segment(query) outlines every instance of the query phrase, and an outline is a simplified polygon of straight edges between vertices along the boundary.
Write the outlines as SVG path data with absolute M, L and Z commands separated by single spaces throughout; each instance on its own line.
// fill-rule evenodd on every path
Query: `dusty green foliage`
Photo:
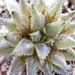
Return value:
M 13 18 L 9 19 L 0 18 L 0 23 L 4 24 L 4 25 L 8 31 L 4 32 L 0 32 L 0 55 L 7 56 L 15 58 L 14 59 L 9 70 L 8 75 L 14 74 L 15 73 L 19 73 L 17 74 L 22 75 L 23 71 L 26 71 L 27 75 L 36 75 L 39 69 L 45 74 L 48 75 L 52 75 L 52 71 L 54 70 L 54 71 L 63 75 L 69 75 L 68 71 L 70 67 L 69 68 L 65 60 L 75 60 L 75 52 L 73 49 L 74 46 L 75 48 L 75 22 L 72 22 L 71 19 L 75 13 L 75 11 L 66 14 L 62 14 L 62 0 L 56 0 L 47 7 L 44 0 L 31 0 L 29 4 L 26 0 L 20 0 L 20 2 L 18 3 L 14 1 L 16 0 L 5 0 L 6 5 L 12 17 Z

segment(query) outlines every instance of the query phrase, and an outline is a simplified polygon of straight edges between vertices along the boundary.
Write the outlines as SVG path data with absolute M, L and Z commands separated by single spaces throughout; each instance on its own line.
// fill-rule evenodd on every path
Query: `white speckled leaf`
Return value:
M 25 0 L 20 0 L 20 5 L 22 6 L 20 6 L 24 15 L 28 17 L 30 16 L 27 6 L 28 6 Z
M 55 65 L 53 65 L 53 70 L 57 73 L 64 75 L 70 75 L 68 71 L 62 69 Z
M 25 34 L 28 32 L 29 26 L 29 19 L 24 15 L 20 13 L 14 12 L 16 11 L 12 11 L 12 16 L 14 20 L 17 25 L 18 30 L 22 33 Z
M 52 39 L 56 38 L 56 37 L 61 30 L 64 25 L 64 22 L 52 22 L 54 23 L 50 23 L 45 26 L 45 31 L 48 36 Z
M 56 52 L 56 51 L 52 53 L 51 56 L 51 62 L 57 66 L 63 69 L 68 70 L 69 68 L 66 62 L 66 60 L 64 56 L 61 52 Z
M 62 8 L 61 10 L 62 6 L 62 0 L 54 0 L 53 3 L 51 3 L 48 7 L 48 11 L 49 15 L 52 19 L 57 18 L 61 15 Z
M 44 61 L 45 58 L 46 60 L 46 58 L 50 52 L 51 50 L 51 48 L 45 44 L 43 43 L 39 43 L 35 45 L 36 51 L 38 56 L 40 60 Z
M 40 31 L 36 31 L 38 32 L 34 32 L 30 34 L 30 36 L 33 42 L 39 42 L 41 38 L 41 36 Z
M 33 57 L 30 57 L 26 59 L 26 69 L 27 75 L 37 75 L 35 74 L 38 70 L 38 66 L 39 64 L 37 58 Z
M 75 55 L 67 53 L 68 52 L 62 52 L 64 55 L 66 60 L 75 61 Z
M 9 70 L 8 75 L 14 74 L 15 73 L 19 73 L 17 74 L 21 75 L 25 69 L 25 58 L 23 59 L 19 57 L 15 57 L 14 60 L 13 60 Z
M 52 75 L 52 66 L 50 62 L 45 62 L 41 67 L 40 65 L 40 70 L 46 75 Z
M 23 56 L 28 55 L 32 55 L 34 50 L 34 46 L 32 42 L 31 41 L 24 38 L 24 39 L 21 40 L 14 50 L 11 54 L 12 55 L 18 56 L 22 56 L 25 55 Z
M 1 18 L 0 17 L 0 21 L 7 29 L 7 30 L 11 32 L 12 31 L 17 31 L 17 28 L 15 24 L 14 23 L 13 19 Z
M 32 5 L 32 11 L 31 24 L 31 31 L 35 31 L 39 30 L 43 28 L 45 23 L 45 19 L 41 12 L 38 12 Z
M 6 5 L 8 10 L 9 10 L 10 14 L 11 14 L 12 11 L 20 12 L 20 7 L 19 3 L 14 0 L 5 0 Z
M 40 1 L 37 7 L 38 11 L 42 12 L 46 9 L 45 2 L 44 0 L 40 0 Z
M 1 40 L 0 41 L 0 56 L 9 56 L 11 54 L 9 53 L 13 53 L 12 52 L 14 49 L 15 48 L 11 46 L 9 42 L 4 39 L 3 39 Z
M 22 37 L 21 36 L 18 32 L 11 32 L 11 33 L 5 36 L 5 38 L 11 45 L 16 46 L 18 44 Z
M 70 22 L 67 26 L 66 24 L 62 31 L 62 33 L 67 34 L 72 34 L 75 30 L 75 22 Z
M 69 35 L 62 35 L 58 36 L 55 42 L 55 44 L 58 50 L 59 48 L 61 50 L 62 49 L 66 49 L 72 47 L 74 47 L 75 45 L 75 39 L 74 39 Z
M 69 54 L 75 55 L 75 50 L 72 48 L 70 48 L 66 50 Z
M 62 14 L 60 17 L 60 19 L 63 21 L 69 20 L 71 18 L 75 15 L 75 11 L 71 11 L 73 12 Z

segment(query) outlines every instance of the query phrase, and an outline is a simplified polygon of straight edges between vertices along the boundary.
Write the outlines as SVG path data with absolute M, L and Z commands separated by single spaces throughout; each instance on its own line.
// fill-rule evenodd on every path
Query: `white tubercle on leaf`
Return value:
M 14 0 L 5 0 L 6 5 L 11 15 L 12 11 L 20 12 L 20 7 L 19 3 Z
M 34 7 L 33 5 L 32 7 L 32 11 L 31 24 L 31 31 L 36 31 L 43 28 L 45 23 L 45 19 L 41 12 L 38 12 Z
M 14 60 L 13 60 L 9 70 L 8 75 L 14 74 L 15 73 L 19 73 L 17 74 L 23 73 L 23 72 L 25 69 L 25 59 L 21 59 L 20 57 L 14 57 Z
M 22 10 L 22 12 L 25 16 L 29 17 L 30 15 L 28 9 L 28 7 L 26 6 L 28 6 L 25 1 L 26 0 L 20 0 L 20 6 Z
M 66 49 L 72 47 L 74 47 L 75 45 L 75 39 L 74 39 L 69 35 L 65 35 L 61 34 L 63 35 L 58 36 L 55 42 L 56 43 L 54 43 L 56 48 L 61 50 L 62 49 Z
M 24 56 L 28 55 L 28 56 L 32 55 L 34 50 L 34 46 L 32 42 L 31 41 L 24 38 L 25 39 L 22 39 L 16 47 L 11 54 L 11 56 Z
M 35 47 L 36 51 L 41 63 L 45 60 L 49 53 L 50 53 L 51 49 L 50 47 L 43 43 L 39 43 L 35 45 Z
M 48 8 L 48 12 L 49 16 L 53 19 L 58 19 L 61 14 L 62 10 L 62 0 L 54 0 L 50 5 Z
M 11 32 L 12 31 L 17 31 L 16 25 L 14 24 L 14 20 L 13 19 L 1 18 L 0 17 L 0 21 L 7 29 L 7 30 Z
M 13 53 L 12 52 L 14 48 L 14 47 L 11 46 L 9 42 L 4 39 L 3 39 L 1 40 L 0 41 L 0 56 L 9 56 L 11 54 L 9 53 Z
M 11 32 L 11 33 L 5 36 L 5 38 L 11 45 L 16 46 L 18 44 L 22 37 L 21 36 L 19 33 L 20 32 Z
M 66 62 L 66 60 L 63 54 L 62 53 L 57 51 L 56 53 L 56 51 L 52 53 L 51 56 L 51 62 L 57 66 L 63 69 L 68 70 L 69 68 Z
M 48 36 L 52 39 L 55 39 L 58 34 L 59 34 L 65 23 L 63 22 L 52 22 L 54 23 L 50 23 L 45 26 L 45 31 Z

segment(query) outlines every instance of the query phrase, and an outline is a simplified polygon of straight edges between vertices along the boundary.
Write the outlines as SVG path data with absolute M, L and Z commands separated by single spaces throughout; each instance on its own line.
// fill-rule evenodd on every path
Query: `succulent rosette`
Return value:
M 55 1 L 48 6 L 47 7 L 44 0 L 30 0 L 30 2 L 28 2 L 25 0 L 20 0 L 20 2 L 18 3 L 14 0 L 5 0 L 5 2 L 10 14 L 11 14 L 11 18 L 9 19 L 4 18 L 0 18 L 0 23 L 2 23 L 3 24 L 6 31 L 4 32 L 0 32 L 0 55 L 2 56 L 13 57 L 13 60 L 11 66 L 9 70 L 8 75 L 13 75 L 11 74 L 17 73 L 20 75 L 21 75 L 25 70 L 27 75 L 36 75 L 39 70 L 39 69 L 46 75 L 52 75 L 52 71 L 54 71 L 60 74 L 65 75 L 69 75 L 68 70 L 71 68 L 67 65 L 66 60 L 75 60 L 75 52 L 73 48 L 74 46 L 75 48 L 75 22 L 71 21 L 71 18 L 74 16 L 75 12 L 75 11 L 71 11 L 73 12 L 63 14 L 62 11 L 62 4 L 63 0 L 53 0 Z

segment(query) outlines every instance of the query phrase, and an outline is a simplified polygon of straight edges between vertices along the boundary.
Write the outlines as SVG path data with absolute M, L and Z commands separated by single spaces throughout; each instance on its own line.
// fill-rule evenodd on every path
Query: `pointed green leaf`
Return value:
M 20 7 L 19 3 L 14 0 L 5 0 L 5 3 L 8 10 L 11 15 L 12 11 L 20 12 Z
M 25 1 L 26 0 L 20 0 L 20 5 L 22 6 L 20 6 L 24 15 L 28 17 L 30 16 L 27 6 L 28 6 Z
M 68 71 L 62 69 L 55 65 L 53 65 L 53 70 L 57 73 L 64 75 L 70 75 Z
M 3 39 L 1 40 L 0 41 L 0 56 L 9 56 L 11 54 L 9 53 L 13 53 L 12 52 L 14 48 L 14 47 L 11 46 L 9 42 L 4 39 Z
M 31 41 L 24 38 L 24 39 L 21 40 L 14 50 L 11 54 L 11 56 L 15 55 L 16 56 L 22 56 L 25 55 L 23 56 L 28 55 L 32 55 L 33 54 L 34 46 L 32 42 Z
M 52 39 L 56 38 L 56 37 L 59 33 L 64 25 L 64 22 L 52 22 L 54 23 L 50 23 L 45 26 L 45 31 L 48 36 Z
M 71 22 L 67 25 L 65 25 L 62 31 L 62 33 L 67 34 L 72 34 L 75 30 L 75 22 Z
M 18 44 L 22 37 L 21 36 L 18 32 L 11 32 L 11 33 L 5 36 L 5 38 L 11 45 L 16 46 Z
M 52 67 L 50 62 L 45 62 L 41 67 L 40 65 L 40 70 L 46 75 L 52 75 Z
M 71 18 L 75 15 L 75 11 L 71 11 L 73 12 L 62 14 L 60 17 L 60 19 L 63 21 L 69 20 Z
M 12 11 L 12 15 L 16 24 L 17 24 L 17 28 L 21 31 L 22 34 L 27 34 L 28 33 L 29 25 L 29 19 L 27 17 L 20 13 L 18 13 L 14 11 Z
M 52 53 L 51 56 L 51 62 L 57 66 L 63 69 L 68 70 L 69 68 L 66 62 L 66 60 L 64 56 L 61 52 L 56 51 Z
M 38 66 L 39 64 L 37 58 L 31 57 L 30 57 L 26 59 L 26 69 L 27 75 L 35 75 L 35 72 L 37 72 Z
M 55 47 L 58 47 L 56 48 L 61 50 L 62 49 L 66 49 L 72 47 L 74 47 L 75 45 L 75 39 L 73 39 L 70 35 L 66 35 L 62 34 L 63 35 L 58 36 L 54 44 L 55 44 Z
M 50 46 L 53 46 L 53 42 L 55 42 L 51 39 L 49 39 L 49 40 L 44 43 Z
M 51 48 L 45 44 L 43 43 L 39 43 L 35 45 L 36 51 L 39 58 L 42 64 L 42 60 L 43 62 L 45 58 L 46 60 L 46 58 L 50 52 L 51 50 Z
M 33 42 L 39 42 L 41 38 L 41 36 L 40 31 L 38 31 L 31 33 L 30 36 Z
M 0 18 L 0 22 L 9 30 L 7 31 L 17 31 L 16 25 L 14 23 L 13 19 Z
M 34 7 L 33 5 L 32 7 L 32 11 L 31 24 L 31 31 L 35 31 L 39 30 L 43 28 L 45 23 L 45 19 L 41 12 L 38 12 Z
M 22 74 L 25 69 L 25 58 L 23 59 L 19 57 L 15 57 L 14 60 L 13 60 L 9 70 L 8 75 L 14 74 L 15 73 Z
M 58 19 L 61 14 L 62 10 L 62 0 L 54 0 L 53 3 L 52 2 L 48 8 L 48 13 L 50 17 L 50 18 L 54 19 Z

